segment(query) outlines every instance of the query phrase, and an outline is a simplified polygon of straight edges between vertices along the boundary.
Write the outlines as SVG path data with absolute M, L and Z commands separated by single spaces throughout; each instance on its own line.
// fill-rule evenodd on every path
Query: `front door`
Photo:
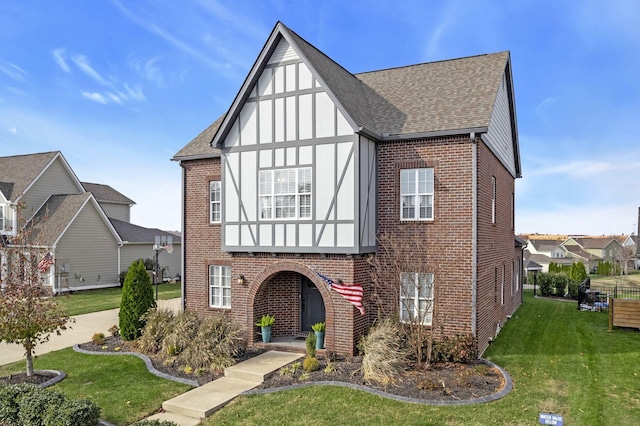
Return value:
M 302 276 L 301 281 L 301 305 L 300 303 L 301 311 L 301 324 L 300 328 L 302 332 L 312 331 L 311 325 L 320 322 L 325 322 L 325 309 L 323 299 L 320 292 L 312 281 L 306 277 Z

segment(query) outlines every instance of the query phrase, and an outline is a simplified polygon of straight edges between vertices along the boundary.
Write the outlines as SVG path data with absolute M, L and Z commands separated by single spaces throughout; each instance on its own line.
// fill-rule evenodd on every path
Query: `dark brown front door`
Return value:
M 306 277 L 302 276 L 301 281 L 301 325 L 300 327 L 301 331 L 312 331 L 311 325 L 320 322 L 325 322 L 325 309 L 322 296 L 313 282 Z

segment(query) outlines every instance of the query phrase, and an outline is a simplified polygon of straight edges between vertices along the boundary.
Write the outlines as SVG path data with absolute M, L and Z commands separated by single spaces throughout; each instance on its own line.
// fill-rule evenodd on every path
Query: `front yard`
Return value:
M 204 426 L 218 424 L 262 425 L 267 424 L 385 424 L 484 425 L 488 424 L 525 425 L 538 424 L 539 412 L 563 415 L 565 425 L 615 425 L 636 423 L 640 410 L 640 332 L 620 330 L 608 331 L 607 313 L 578 311 L 575 303 L 534 298 L 527 294 L 523 305 L 505 326 L 499 336 L 485 354 L 486 358 L 503 367 L 513 377 L 514 390 L 503 399 L 490 403 L 466 406 L 441 407 L 398 402 L 360 391 L 328 386 L 314 386 L 258 396 L 242 396 L 203 422 Z M 54 387 L 72 396 L 86 396 L 99 403 L 105 420 L 122 425 L 155 412 L 165 400 L 189 388 L 185 385 L 160 379 L 145 371 L 143 363 L 138 358 L 83 355 L 67 349 L 38 357 L 35 366 L 39 369 L 62 369 L 69 377 Z M 24 362 L 0 367 L 0 376 L 24 370 Z

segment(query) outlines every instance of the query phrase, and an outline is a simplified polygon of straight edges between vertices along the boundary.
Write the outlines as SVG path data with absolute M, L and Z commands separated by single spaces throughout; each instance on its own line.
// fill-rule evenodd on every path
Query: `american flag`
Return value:
M 326 276 L 316 272 L 316 273 L 329 287 L 329 288 L 334 290 L 342 296 L 348 301 L 352 304 L 360 311 L 361 315 L 365 315 L 365 311 L 362 304 L 363 296 L 363 290 L 362 286 L 357 284 L 349 285 L 345 285 L 337 283 L 332 280 Z
M 46 273 L 49 267 L 49 266 L 54 264 L 53 256 L 49 253 L 47 253 L 41 260 L 38 264 L 37 268 L 43 273 Z

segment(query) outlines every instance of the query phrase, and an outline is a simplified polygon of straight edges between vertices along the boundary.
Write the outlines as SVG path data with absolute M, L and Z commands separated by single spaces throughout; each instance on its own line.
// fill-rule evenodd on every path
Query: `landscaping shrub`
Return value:
M 110 327 L 108 331 L 111 335 L 113 337 L 118 337 L 120 334 L 120 330 L 118 326 L 119 325 L 114 325 Z
M 390 383 L 400 372 L 405 370 L 407 365 L 407 351 L 401 339 L 401 333 L 397 322 L 391 319 L 387 318 L 370 329 L 367 335 L 360 340 L 358 347 L 363 354 L 362 367 L 365 380 L 383 383 Z
M 140 336 L 140 333 L 144 323 L 141 317 L 147 310 L 156 306 L 153 289 L 149 275 L 147 274 L 142 261 L 132 263 L 129 268 L 125 280 L 122 292 L 122 298 L 119 315 L 119 325 L 121 335 L 124 340 L 133 340 Z
M 316 345 L 317 339 L 315 335 L 315 333 L 309 333 L 306 338 L 305 341 L 306 348 L 308 357 L 310 357 L 315 358 L 316 354 Z
M 458 334 L 452 337 L 446 336 L 433 344 L 432 353 L 432 358 L 433 362 L 444 362 L 463 363 L 468 364 L 478 358 L 478 345 L 477 338 L 470 334 Z
M 86 399 L 68 399 L 58 409 L 53 411 L 54 415 L 47 419 L 47 422 L 45 426 L 95 426 L 99 424 L 100 409 L 97 404 L 90 400 Z
M 142 319 L 145 324 L 141 332 L 141 336 L 136 342 L 138 346 L 143 352 L 157 354 L 161 348 L 163 340 L 171 331 L 174 324 L 174 312 L 169 309 L 164 309 L 152 308 L 143 315 Z
M 539 287 L 541 296 L 551 296 L 554 290 L 552 281 L 551 274 L 547 273 L 541 273 L 537 275 L 537 280 Z
M 305 358 L 303 362 L 303 369 L 308 372 L 318 371 L 317 370 L 321 367 L 317 358 L 310 356 L 305 357 Z
M 60 392 L 49 390 L 44 390 L 34 385 L 28 384 L 8 385 L 0 382 L 0 424 L 12 426 L 96 426 L 99 422 L 100 409 L 94 402 L 84 399 L 70 399 Z
M 235 363 L 234 357 L 241 354 L 246 348 L 246 341 L 243 336 L 241 329 L 236 323 L 231 321 L 223 315 L 219 314 L 214 316 L 203 319 L 200 324 L 196 335 L 187 345 L 183 347 L 177 358 L 177 362 L 195 369 L 206 368 L 212 371 L 221 371 Z
M 102 333 L 95 333 L 92 337 L 91 339 L 92 343 L 96 344 L 97 345 L 103 345 L 105 342 L 105 335 Z
M 164 357 L 179 355 L 196 337 L 200 326 L 200 320 L 197 314 L 191 311 L 184 311 L 176 315 L 173 321 L 173 325 L 163 340 L 162 339 L 161 351 Z
M 579 296 L 579 286 L 581 282 L 570 281 L 569 286 L 569 296 L 573 299 L 577 300 Z
M 567 291 L 567 287 L 569 282 L 569 279 L 567 275 L 563 273 L 555 273 L 551 275 L 552 283 L 554 290 L 555 295 L 559 297 L 564 297 Z
M 30 384 L 8 384 L 0 381 L 0 424 L 19 425 L 19 400 L 25 395 L 39 391 L 37 386 Z
M 18 418 L 21 425 L 26 426 L 44 426 L 44 418 L 47 412 L 54 409 L 62 405 L 66 399 L 63 393 L 55 391 L 45 391 L 38 389 L 37 391 L 24 394 L 18 400 Z

